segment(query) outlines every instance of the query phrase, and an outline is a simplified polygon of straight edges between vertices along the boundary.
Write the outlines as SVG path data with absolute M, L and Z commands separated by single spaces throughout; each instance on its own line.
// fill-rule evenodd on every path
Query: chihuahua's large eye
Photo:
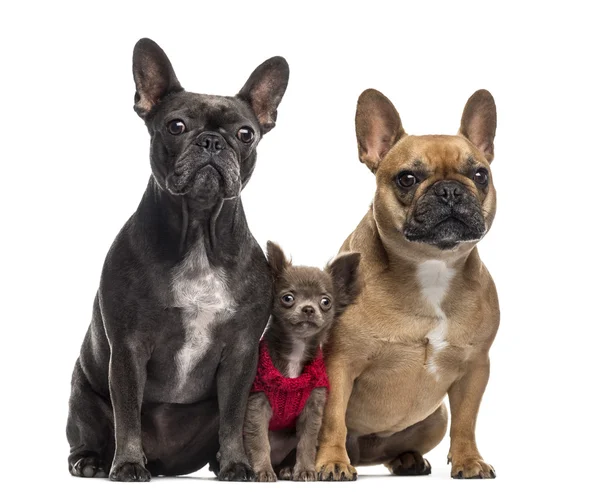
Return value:
M 254 131 L 249 127 L 248 126 L 244 126 L 238 130 L 237 135 L 238 139 L 243 142 L 243 143 L 248 144 L 252 142 L 254 138 Z
M 473 181 L 479 186 L 484 188 L 487 184 L 489 180 L 488 171 L 484 168 L 479 168 L 475 173 L 473 177 Z
M 320 301 L 320 305 L 323 310 L 327 310 L 331 307 L 332 303 L 330 298 L 326 297 L 322 297 Z
M 418 182 L 418 178 L 410 171 L 403 171 L 396 176 L 396 182 L 401 188 L 408 189 L 414 186 Z
M 295 299 L 292 293 L 285 293 L 281 298 L 281 300 L 284 305 L 284 306 L 291 307 L 294 303 Z
M 167 125 L 168 131 L 173 135 L 179 135 L 183 133 L 186 129 L 185 125 L 183 121 L 179 119 L 177 119 L 170 121 Z

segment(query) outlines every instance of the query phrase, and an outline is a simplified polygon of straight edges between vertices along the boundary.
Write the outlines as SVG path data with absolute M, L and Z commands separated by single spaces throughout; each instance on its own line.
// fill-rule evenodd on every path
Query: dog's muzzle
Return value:
M 479 201 L 461 182 L 449 180 L 447 181 L 439 181 L 430 187 L 428 191 L 420 197 L 411 217 L 405 225 L 404 234 L 409 241 L 427 243 L 443 249 L 450 249 L 456 247 L 460 242 L 476 241 L 482 238 L 486 231 L 485 222 Z
M 211 132 L 202 132 L 176 161 L 174 171 L 167 176 L 167 187 L 172 194 L 179 195 L 188 195 L 194 197 L 220 197 L 224 199 L 231 199 L 240 195 L 242 187 L 239 161 L 236 153 L 219 133 Z

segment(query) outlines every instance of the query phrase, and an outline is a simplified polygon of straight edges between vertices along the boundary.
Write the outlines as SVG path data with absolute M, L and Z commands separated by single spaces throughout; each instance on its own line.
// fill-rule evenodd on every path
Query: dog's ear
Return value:
M 176 76 L 172 66 L 164 51 L 153 41 L 147 38 L 142 38 L 135 44 L 133 55 L 133 74 L 136 87 L 134 110 L 144 119 L 154 106 L 163 98 L 170 93 L 183 90 Z
M 284 271 L 290 264 L 290 263 L 286 258 L 284 253 L 281 247 L 277 244 L 271 241 L 267 241 L 267 260 L 272 272 L 273 277 L 276 279 L 281 276 Z
M 475 92 L 469 99 L 465 106 L 462 117 L 459 133 L 473 143 L 483 154 L 488 162 L 491 163 L 494 157 L 494 141 L 497 121 L 496 108 L 493 96 L 486 90 L 482 89 Z
M 338 314 L 347 306 L 353 302 L 360 292 L 359 273 L 360 253 L 352 252 L 348 252 L 339 255 L 330 262 L 325 269 L 330 275 L 333 282 L 335 293 L 335 307 Z
M 277 56 L 269 59 L 256 68 L 238 94 L 237 97 L 247 102 L 253 110 L 260 124 L 262 135 L 271 130 L 276 125 L 277 109 L 287 88 L 289 76 L 289 67 L 287 62 L 283 57 Z
M 381 161 L 397 141 L 405 135 L 399 114 L 394 106 L 386 96 L 374 89 L 367 89 L 360 96 L 357 103 L 355 122 L 359 156 L 359 160 L 368 166 L 371 171 L 375 173 Z

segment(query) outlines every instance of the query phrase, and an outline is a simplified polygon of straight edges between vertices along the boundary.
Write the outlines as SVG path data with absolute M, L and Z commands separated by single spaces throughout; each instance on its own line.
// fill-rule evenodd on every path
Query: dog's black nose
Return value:
M 465 192 L 463 185 L 457 181 L 450 180 L 448 181 L 440 181 L 434 185 L 433 189 L 436 195 L 443 201 L 450 204 L 455 203 L 461 200 Z
M 222 136 L 216 133 L 210 132 L 204 132 L 197 138 L 196 143 L 201 147 L 212 154 L 217 154 L 224 149 L 226 145 L 225 141 Z
M 312 316 L 315 312 L 314 307 L 310 305 L 305 305 L 307 306 L 302 307 L 302 312 L 307 316 Z

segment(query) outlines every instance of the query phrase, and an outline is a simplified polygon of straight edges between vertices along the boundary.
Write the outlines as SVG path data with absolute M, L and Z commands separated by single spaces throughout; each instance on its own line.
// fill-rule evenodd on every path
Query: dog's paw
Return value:
M 323 464 L 319 469 L 318 480 L 323 481 L 355 481 L 357 478 L 357 473 L 355 468 L 351 465 L 346 463 L 340 462 L 338 463 L 335 462 Z
M 151 478 L 150 472 L 140 463 L 129 462 L 125 462 L 114 465 L 111 469 L 109 477 L 111 481 L 126 482 L 148 482 Z
M 255 481 L 258 482 L 275 482 L 277 481 L 277 477 L 275 473 L 272 469 L 268 469 L 266 470 L 260 470 L 256 471 L 256 476 Z
M 396 457 L 394 460 L 386 464 L 387 467 L 393 475 L 402 476 L 412 476 L 431 475 L 431 466 L 427 460 L 423 458 L 421 454 L 417 452 L 405 452 Z
M 99 456 L 95 454 L 89 453 L 74 460 L 69 460 L 70 472 L 73 476 L 91 478 L 91 477 L 106 478 L 108 475 L 103 462 Z
M 452 457 L 452 467 L 451 476 L 455 479 L 492 479 L 496 478 L 496 474 L 494 468 L 485 462 L 479 457 L 466 457 L 464 458 Z
M 279 472 L 278 478 L 281 480 L 292 480 L 292 478 L 293 472 L 291 467 L 287 466 L 280 469 Z
M 317 479 L 317 475 L 316 471 L 304 468 L 295 468 L 292 475 L 292 480 L 295 481 L 305 481 L 303 482 L 316 481 Z
M 248 464 L 241 462 L 233 462 L 225 465 L 221 465 L 221 468 L 219 472 L 218 479 L 222 481 L 255 481 L 255 473 Z

